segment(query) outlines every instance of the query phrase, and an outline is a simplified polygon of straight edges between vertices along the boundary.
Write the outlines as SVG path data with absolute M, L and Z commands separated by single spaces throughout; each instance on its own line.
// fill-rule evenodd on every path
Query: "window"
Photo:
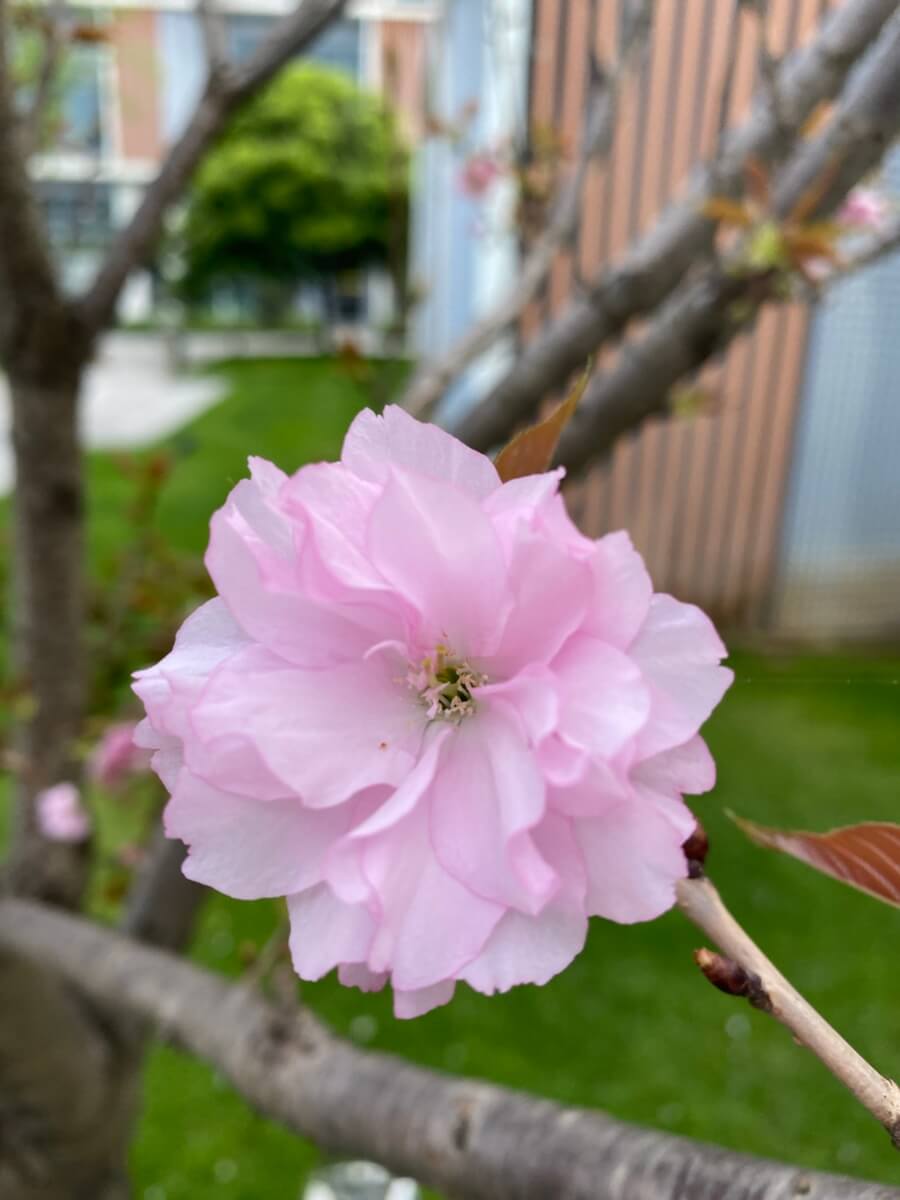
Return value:
M 95 157 L 103 153 L 106 143 L 108 97 L 107 92 L 108 53 L 102 28 L 83 10 L 71 9 L 66 19 L 69 30 L 77 35 L 63 57 L 45 112 L 45 126 L 42 132 L 42 149 L 51 152 L 76 153 Z M 41 71 L 45 52 L 45 36 L 37 22 L 22 15 L 14 30 L 14 54 L 15 70 L 19 80 L 16 99 L 17 106 L 26 113 L 33 104 L 37 79 Z
M 227 37 L 230 56 L 238 61 L 243 61 L 250 57 L 264 40 L 277 22 L 276 18 L 264 16 L 234 15 L 227 18 Z
M 355 79 L 359 79 L 360 69 L 360 22 L 345 20 L 333 24 L 315 41 L 308 52 L 308 57 L 329 66 L 346 71 Z
M 43 180 L 36 184 L 38 199 L 46 221 L 51 240 L 55 246 L 66 250 L 105 245 L 111 237 L 112 223 L 111 189 L 109 185 L 88 181 L 75 181 Z
M 62 87 L 53 148 L 59 151 L 99 156 L 105 147 L 105 128 L 106 114 L 104 100 L 104 90 L 106 66 L 106 47 L 94 45 L 76 45 L 69 53 L 62 73 Z
M 345 71 L 355 79 L 359 77 L 360 67 L 360 26 L 358 21 L 344 20 L 332 24 L 311 46 L 304 56 L 332 67 Z M 230 54 L 238 61 L 244 60 L 254 53 L 277 22 L 276 18 L 262 16 L 234 15 L 228 18 L 228 38 Z

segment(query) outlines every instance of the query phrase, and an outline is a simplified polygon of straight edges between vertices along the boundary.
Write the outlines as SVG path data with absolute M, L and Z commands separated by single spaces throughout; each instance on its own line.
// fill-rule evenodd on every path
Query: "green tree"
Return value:
M 198 173 L 190 198 L 184 230 L 184 275 L 180 286 L 186 299 L 195 302 L 207 296 L 212 285 L 226 281 L 251 280 L 270 312 L 300 278 L 317 278 L 327 285 L 336 274 L 376 263 L 386 264 L 399 282 L 404 272 L 408 205 L 408 157 L 391 112 L 379 98 L 360 89 L 344 75 L 310 62 L 290 68 L 241 112 Z

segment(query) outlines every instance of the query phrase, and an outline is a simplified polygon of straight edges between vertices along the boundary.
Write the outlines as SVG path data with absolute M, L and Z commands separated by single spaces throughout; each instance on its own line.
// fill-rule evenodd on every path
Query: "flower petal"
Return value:
M 412 768 L 424 731 L 424 710 L 396 677 L 397 667 L 392 655 L 383 654 L 325 671 L 307 671 L 290 667 L 260 648 L 250 648 L 214 673 L 193 713 L 193 725 L 199 738 L 211 745 L 225 736 L 246 737 L 252 742 L 269 772 L 304 799 L 309 807 L 325 807 L 345 801 L 356 792 L 376 784 L 399 784 Z M 204 769 L 217 779 L 214 763 L 207 761 Z
M 531 524 L 537 514 L 543 510 L 551 499 L 557 495 L 560 483 L 565 474 L 564 468 L 558 468 L 541 474 L 520 477 L 507 481 L 487 496 L 483 502 L 483 509 L 498 523 L 509 522 L 511 529 L 523 521 Z
M 477 498 L 485 496 L 500 486 L 499 476 L 490 460 L 434 425 L 417 421 L 400 407 L 391 405 L 379 416 L 366 408 L 354 420 L 345 438 L 341 461 L 362 478 L 380 483 L 385 481 L 391 466 L 411 469 L 437 480 L 451 484 Z
M 498 713 L 479 711 L 473 718 L 462 723 L 443 747 L 440 765 L 430 789 L 431 835 L 435 854 L 446 869 L 480 897 L 533 913 L 541 910 L 558 887 L 558 878 L 538 852 L 529 833 L 540 821 L 545 811 L 545 788 L 534 757 L 514 726 Z
M 426 988 L 409 991 L 394 990 L 394 1015 L 399 1019 L 411 1019 L 424 1014 L 433 1009 L 447 1004 L 452 1000 L 456 986 L 454 980 L 446 980 Z
M 383 493 L 373 510 L 368 532 L 368 551 L 383 577 L 414 604 L 422 619 L 422 651 L 429 654 L 442 641 L 455 653 L 465 658 L 493 653 L 509 600 L 505 590 L 503 551 L 490 523 L 470 496 L 451 485 L 395 468 L 385 485 Z
M 500 676 L 511 674 L 529 665 L 549 662 L 574 632 L 582 627 L 592 599 L 593 582 L 590 569 L 583 561 L 569 554 L 543 537 L 524 529 L 519 532 L 512 548 L 506 583 L 513 598 L 499 645 L 492 658 L 495 673 Z
M 365 537 L 371 511 L 381 492 L 381 488 L 360 478 L 341 463 L 316 463 L 301 468 L 285 486 L 281 494 L 282 506 L 298 523 L 306 535 L 298 540 L 298 568 L 304 589 L 309 598 L 326 607 L 337 608 L 355 623 L 378 633 L 377 641 L 404 638 L 416 615 L 415 610 L 400 593 L 389 587 L 366 552 Z
M 364 869 L 378 900 L 380 914 L 378 928 L 367 962 L 372 971 L 391 970 L 393 987 L 402 991 L 418 990 L 452 978 L 479 952 L 504 911 L 502 906 L 478 897 L 444 869 L 431 850 L 426 813 L 417 809 L 399 826 L 367 843 L 364 850 Z
M 512 678 L 495 684 L 489 683 L 478 688 L 476 695 L 479 708 L 487 704 L 491 710 L 508 713 L 519 727 L 523 738 L 532 746 L 549 737 L 557 726 L 559 707 L 555 686 L 555 678 L 550 670 L 540 665 L 527 667 Z
M 286 898 L 291 928 L 289 945 L 294 968 L 301 979 L 312 981 L 319 979 L 336 967 L 354 963 L 365 964 L 376 926 L 371 915 L 363 906 L 348 905 L 336 898 L 326 884 L 319 885 Z
M 135 672 L 133 689 L 143 702 L 151 725 L 160 734 L 183 738 L 189 731 L 189 708 L 200 693 L 211 671 L 225 660 L 251 643 L 237 625 L 221 599 L 216 598 L 200 606 L 183 624 L 176 637 L 172 651 L 154 666 Z M 145 740 L 140 743 L 146 746 L 156 745 Z M 141 735 L 147 737 L 146 726 Z
M 326 666 L 360 656 L 378 639 L 336 608 L 313 602 L 303 588 L 294 547 L 295 538 L 304 536 L 302 528 L 274 507 L 270 496 L 262 494 L 256 480 L 242 480 L 232 491 L 223 507 L 212 516 L 210 540 L 205 560 L 210 577 L 235 620 L 246 634 L 294 664 L 310 667 Z
M 350 987 L 355 987 L 364 992 L 377 992 L 382 990 L 388 979 L 387 973 L 373 973 L 362 963 L 347 963 L 338 965 L 338 977 L 341 984 Z
M 679 745 L 693 737 L 718 703 L 733 679 L 732 671 L 718 665 L 726 650 L 708 617 L 696 606 L 682 603 L 665 594 L 653 596 L 647 620 L 628 651 L 640 667 L 651 688 L 653 700 L 652 715 L 641 735 L 638 745 L 640 758 L 646 758 Z
M 320 812 L 306 810 L 297 799 L 259 802 L 215 788 L 184 770 L 179 775 L 177 787 L 163 814 L 167 836 L 182 839 L 190 848 L 183 868 L 185 876 L 239 899 L 280 896 L 309 886 L 320 879 L 324 855 L 331 843 L 345 831 L 350 814 L 339 810 Z
M 504 915 L 477 958 L 463 970 L 460 977 L 477 990 L 489 994 L 506 991 L 520 983 L 543 984 L 567 967 L 584 946 L 588 923 L 584 913 L 585 871 L 583 859 L 569 822 L 550 813 L 535 834 L 539 847 L 562 881 L 561 891 L 539 915 L 528 916 L 512 910 Z
M 569 742 L 606 758 L 614 757 L 644 726 L 650 713 L 650 695 L 638 668 L 622 651 L 596 639 L 578 635 L 570 640 L 552 664 L 560 699 L 560 720 L 558 732 Z
M 183 765 L 183 750 L 181 740 L 170 735 L 159 733 L 154 728 L 147 717 L 135 727 L 135 745 L 153 751 L 150 761 L 151 768 L 158 776 L 169 794 L 175 789 L 179 773 Z
M 550 791 L 550 804 L 555 811 L 571 816 L 595 817 L 607 812 L 614 806 L 633 799 L 634 790 L 623 769 L 597 758 L 590 760 L 583 775 L 563 786 L 555 786 Z
M 632 778 L 661 793 L 672 795 L 690 794 L 697 795 L 707 792 L 714 786 L 716 775 L 715 763 L 703 739 L 697 735 L 683 744 L 639 762 L 631 771 Z
M 687 866 L 679 835 L 672 824 L 654 807 L 637 799 L 617 805 L 600 817 L 576 820 L 573 825 L 587 867 L 588 883 L 586 910 L 589 915 L 598 915 L 625 924 L 656 918 L 670 908 L 675 900 L 675 883 L 687 875 Z
M 593 602 L 583 632 L 592 634 L 621 649 L 627 648 L 636 636 L 648 614 L 652 593 L 652 584 L 642 558 L 635 549 L 628 534 L 622 530 L 607 535 L 597 541 L 588 562 L 593 575 Z

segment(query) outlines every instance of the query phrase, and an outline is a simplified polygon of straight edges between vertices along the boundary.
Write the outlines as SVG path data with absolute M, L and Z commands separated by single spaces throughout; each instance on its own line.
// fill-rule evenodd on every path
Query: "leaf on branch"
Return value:
M 889 904 L 900 907 L 900 825 L 887 822 L 866 822 L 821 833 L 785 831 L 759 825 L 733 814 L 729 814 L 742 831 L 756 844 L 785 853 L 828 875 Z
M 754 221 L 753 213 L 749 209 L 739 202 L 723 196 L 712 196 L 702 206 L 701 211 L 703 215 L 711 220 L 743 228 L 749 227 Z
M 756 158 L 749 158 L 744 165 L 744 182 L 747 193 L 753 202 L 763 209 L 768 209 L 770 198 L 770 175 L 767 166 Z
M 542 421 L 519 432 L 498 454 L 495 460 L 495 466 L 502 481 L 507 482 L 513 479 L 544 472 L 549 469 L 560 437 L 582 398 L 591 374 L 593 359 L 589 361 L 583 373 L 564 400 Z
M 108 30 L 95 25 L 79 24 L 72 28 L 69 35 L 72 42 L 82 44 L 104 44 L 112 41 Z
M 800 134 L 803 139 L 809 139 L 818 134 L 833 112 L 833 103 L 826 99 L 817 105 L 801 127 Z

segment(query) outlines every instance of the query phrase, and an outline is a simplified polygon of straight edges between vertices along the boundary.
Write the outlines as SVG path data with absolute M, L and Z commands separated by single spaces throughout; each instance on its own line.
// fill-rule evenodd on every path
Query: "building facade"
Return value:
M 205 80 L 205 55 L 193 0 L 107 0 L 81 9 L 72 4 L 69 19 L 98 29 L 98 37 L 77 42 L 67 60 L 54 143 L 32 159 L 31 169 L 68 286 L 79 287 L 90 276 L 115 229 L 130 217 L 167 148 L 182 132 Z M 325 31 L 306 55 L 348 73 L 363 86 L 386 93 L 398 110 L 411 140 L 420 137 L 423 120 L 424 38 L 438 6 L 431 0 L 356 0 L 348 5 L 345 16 Z M 237 61 L 251 55 L 279 19 L 296 7 L 292 0 L 220 0 L 230 52 Z M 148 317 L 153 307 L 152 279 L 144 273 L 129 280 L 119 313 L 126 321 Z

